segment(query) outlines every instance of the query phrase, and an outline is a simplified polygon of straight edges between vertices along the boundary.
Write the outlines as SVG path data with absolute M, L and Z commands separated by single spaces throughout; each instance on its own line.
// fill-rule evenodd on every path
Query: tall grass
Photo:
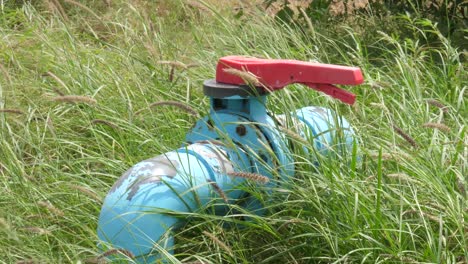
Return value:
M 438 38 L 440 45 L 432 47 L 410 38 L 398 38 L 387 32 L 380 32 L 377 24 L 369 24 L 369 29 L 376 30 L 376 40 L 370 43 L 363 40 L 359 31 L 340 24 L 336 26 L 342 34 L 330 37 L 329 29 L 315 25 L 305 30 L 292 25 L 278 23 L 256 10 L 238 20 L 229 9 L 219 9 L 207 4 L 195 5 L 177 1 L 164 1 L 158 4 L 140 1 L 112 1 L 111 5 L 89 1 L 84 2 L 90 11 L 69 1 L 63 2 L 64 15 L 44 2 L 34 6 L 25 4 L 17 8 L 2 6 L 0 13 L 0 181 L 0 262 L 13 263 L 29 260 L 40 263 L 81 262 L 101 259 L 96 244 L 96 225 L 102 199 L 119 176 L 134 163 L 179 147 L 196 118 L 174 105 L 160 105 L 168 101 L 175 101 L 202 115 L 208 112 L 208 102 L 201 92 L 202 80 L 213 78 L 215 64 L 220 56 L 236 54 L 273 58 L 289 58 L 359 66 L 364 71 L 366 84 L 350 89 L 359 96 L 354 107 L 342 105 L 314 91 L 295 85 L 271 95 L 268 107 L 274 113 L 284 113 L 308 105 L 326 106 L 346 117 L 354 127 L 359 142 L 352 151 L 338 159 L 320 158 L 320 167 L 315 166 L 317 158 L 300 148 L 295 148 L 296 177 L 275 190 L 269 198 L 256 183 L 244 188 L 266 204 L 267 214 L 258 217 L 236 205 L 231 205 L 235 214 L 221 217 L 202 212 L 189 215 L 191 221 L 176 234 L 176 257 L 183 262 L 218 263 L 410 262 L 441 263 L 465 263 L 468 259 L 468 210 L 466 98 L 467 80 L 463 55 L 427 21 L 403 17 L 399 25 L 413 30 L 417 34 Z M 312 146 L 290 136 L 293 143 L 312 151 Z M 199 65 L 199 67 L 179 67 L 177 65 Z

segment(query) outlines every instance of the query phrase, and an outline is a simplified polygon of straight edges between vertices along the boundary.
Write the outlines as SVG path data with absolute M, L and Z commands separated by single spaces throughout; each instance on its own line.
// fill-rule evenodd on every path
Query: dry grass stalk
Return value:
M 409 160 L 413 160 L 413 157 L 408 154 L 404 152 L 394 151 L 391 152 L 392 157 L 400 161 Z
M 461 177 L 459 176 L 458 175 L 456 181 L 457 187 L 459 191 L 462 195 L 466 195 L 466 192 L 465 185 Z
M 111 249 L 107 251 L 98 256 L 98 260 L 100 260 L 104 258 L 112 255 L 119 254 L 124 255 L 132 259 L 136 258 L 135 257 L 132 252 L 129 251 L 124 249 Z
M 389 112 L 388 108 L 382 103 L 370 103 L 370 105 L 374 107 L 379 108 L 387 112 Z
M 8 223 L 5 219 L 0 217 L 0 227 L 2 227 L 6 229 L 10 229 L 10 225 Z
M 91 190 L 85 187 L 77 185 L 70 185 L 70 188 L 74 189 L 82 193 L 98 202 L 102 202 L 102 199 L 98 194 Z
M 0 109 L 0 113 L 7 113 L 20 114 L 24 114 L 24 112 L 20 110 L 14 109 Z
M 448 110 L 447 106 L 446 106 L 440 102 L 434 99 L 427 99 L 426 102 L 430 105 L 434 106 L 440 109 L 445 113 L 449 112 L 448 111 Z
M 229 203 L 228 199 L 226 195 L 222 189 L 221 189 L 217 183 L 209 179 L 207 179 L 207 180 L 213 188 L 220 196 L 224 201 L 225 203 Z
M 158 57 L 160 54 L 155 48 L 152 43 L 148 42 L 144 43 L 144 46 L 149 53 L 151 57 Z
M 418 145 L 414 139 L 403 131 L 402 129 L 394 125 L 392 125 L 393 128 L 395 132 L 405 139 L 407 142 L 415 148 L 419 147 L 418 146 Z
M 227 175 L 237 177 L 243 178 L 259 182 L 265 184 L 269 182 L 269 178 L 260 174 L 255 173 L 241 172 L 228 172 Z
M 8 72 L 5 68 L 1 62 L 0 64 L 0 70 L 4 76 L 4 77 L 8 82 L 9 83 L 11 84 L 12 82 L 11 78 Z
M 186 2 L 187 5 L 193 8 L 197 9 L 201 11 L 207 12 L 211 12 L 209 11 L 211 10 L 204 5 L 197 1 L 190 1 L 190 0 Z
M 103 1 L 106 5 L 107 7 L 111 7 L 111 0 L 103 0 Z
M 45 208 L 52 213 L 58 216 L 64 216 L 64 212 L 57 208 L 51 203 L 48 201 L 39 201 L 37 204 L 40 206 Z
M 85 259 L 85 263 L 88 264 L 101 264 L 110 263 L 105 259 L 100 259 L 99 257 L 95 257 L 93 258 Z
M 105 259 L 100 259 L 97 257 L 92 257 L 94 258 L 89 258 L 84 260 L 84 263 L 89 264 L 102 264 L 107 263 L 109 262 Z
M 65 95 L 67 96 L 62 96 L 54 97 L 50 100 L 58 102 L 75 103 L 85 103 L 91 105 L 96 105 L 98 101 L 93 98 L 87 96 L 69 95 Z
M 240 78 L 248 84 L 250 84 L 256 86 L 260 86 L 261 84 L 257 76 L 256 76 L 250 72 L 246 71 L 242 71 L 237 69 L 231 68 L 225 68 L 223 71 L 229 74 L 236 76 Z
M 375 179 L 375 176 L 373 175 L 366 177 L 365 181 L 370 181 Z
M 65 93 L 64 93 L 57 88 L 56 87 L 52 87 L 53 91 L 61 96 L 65 96 Z
M 304 8 L 300 7 L 299 10 L 303 16 L 306 21 L 307 24 L 311 32 L 315 32 L 312 22 L 310 18 L 305 11 Z
M 185 65 L 187 66 L 185 67 L 190 68 L 198 67 L 202 66 L 198 63 L 190 63 Z
M 33 233 L 40 235 L 50 235 L 51 233 L 52 232 L 48 230 L 43 228 L 37 227 L 25 227 L 20 229 L 22 229 L 22 230 Z
M 441 143 L 441 145 L 457 144 L 461 144 L 465 146 L 468 146 L 468 144 L 463 142 L 460 140 L 455 140 L 453 141 L 449 141 Z
M 43 220 L 45 219 L 49 220 L 53 220 L 51 216 L 50 215 L 46 216 L 43 214 L 31 214 L 33 215 L 29 215 L 24 219 L 31 220 L 39 219 Z
M 50 3 L 51 3 L 53 7 L 59 14 L 64 20 L 68 22 L 69 20 L 69 19 L 63 7 L 58 0 L 50 0 L 49 4 Z
M 118 127 L 117 125 L 109 121 L 101 119 L 95 119 L 90 122 L 93 124 L 101 124 L 106 125 L 112 128 L 117 129 Z
M 47 116 L 46 123 L 47 127 L 51 133 L 55 136 L 55 128 L 51 117 L 49 116 Z
M 379 89 L 381 90 L 386 88 L 390 86 L 391 86 L 391 84 L 384 82 L 372 82 L 369 84 L 372 89 Z
M 192 107 L 187 104 L 181 102 L 173 101 L 160 101 L 162 102 L 157 102 L 150 104 L 148 108 L 142 109 L 135 112 L 135 115 L 138 115 L 145 110 L 156 106 L 162 106 L 164 105 L 175 106 L 185 111 L 195 117 L 199 117 L 199 115 Z
M 382 153 L 381 158 L 383 161 L 390 160 L 394 157 L 391 154 L 387 153 Z M 378 159 L 379 157 L 379 153 L 372 153 L 371 152 L 370 157 L 374 159 Z
M 220 240 L 213 234 L 206 231 L 202 231 L 203 234 L 208 237 L 219 246 L 229 253 L 229 255 L 233 256 L 233 253 L 231 249 L 224 243 Z
M 418 181 L 412 178 L 408 175 L 404 173 L 393 173 L 391 174 L 387 174 L 387 177 L 390 178 L 406 181 L 411 182 L 416 182 Z
M 165 65 L 169 65 L 175 68 L 177 68 L 185 70 L 189 67 L 187 65 L 181 62 L 177 61 L 158 61 L 155 63 Z
M 26 259 L 22 260 L 19 260 L 15 263 L 18 264 L 33 264 L 40 263 L 42 262 L 32 259 Z
M 292 139 L 293 139 L 303 144 L 308 145 L 309 143 L 308 141 L 295 132 L 284 127 L 280 127 L 281 132 L 282 132 L 288 136 Z
M 69 90 L 68 87 L 63 80 L 62 80 L 57 76 L 53 73 L 49 71 L 44 74 L 44 75 L 48 76 L 52 78 L 64 88 L 67 90 Z
M 424 124 L 423 123 L 423 127 L 430 128 L 432 128 L 440 130 L 445 132 L 449 132 L 452 130 L 449 127 L 444 124 L 440 123 L 435 123 L 429 122 Z
M 95 17 L 102 22 L 102 21 L 101 17 L 97 15 L 94 11 L 85 5 L 78 2 L 76 2 L 72 0 L 62 0 L 65 2 L 76 6 L 86 11 Z
M 439 223 L 441 221 L 443 221 L 442 218 L 440 218 L 436 216 L 420 211 L 412 209 L 404 211 L 402 215 L 411 214 L 416 214 L 420 213 L 421 214 L 425 217 L 432 221 Z
M 409 257 L 403 256 L 396 256 L 389 254 L 381 254 L 378 256 L 385 257 L 393 259 L 398 259 L 402 261 L 404 262 L 402 263 L 421 263 Z

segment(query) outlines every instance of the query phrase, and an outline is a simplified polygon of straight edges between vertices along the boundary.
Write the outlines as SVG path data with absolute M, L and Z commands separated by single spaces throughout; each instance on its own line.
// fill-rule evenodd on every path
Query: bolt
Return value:
M 213 121 L 210 119 L 208 119 L 207 122 L 207 126 L 209 130 L 213 130 L 214 128 Z
M 244 136 L 246 133 L 246 127 L 243 125 L 238 125 L 236 128 L 236 133 L 240 136 Z

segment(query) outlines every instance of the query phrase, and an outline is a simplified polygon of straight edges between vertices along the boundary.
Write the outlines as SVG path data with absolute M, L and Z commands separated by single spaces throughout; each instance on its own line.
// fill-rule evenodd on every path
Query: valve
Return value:
M 306 139 L 311 139 L 317 154 L 326 154 L 335 143 L 336 129 L 343 131 L 344 146 L 350 148 L 353 143 L 353 130 L 345 118 L 337 118 L 332 110 L 321 107 L 305 107 L 288 114 L 272 116 L 265 107 L 268 94 L 293 83 L 303 84 L 311 88 L 325 93 L 345 103 L 354 104 L 355 95 L 334 85 L 357 85 L 364 82 L 360 68 L 287 60 L 275 60 L 251 58 L 238 56 L 226 56 L 218 61 L 215 80 L 204 81 L 204 94 L 210 98 L 210 111 L 208 115 L 198 120 L 186 136 L 186 142 L 178 149 L 138 163 L 122 175 L 109 192 L 104 201 L 99 219 L 98 228 L 99 245 L 103 250 L 111 248 L 129 250 L 140 264 L 159 260 L 166 262 L 173 259 L 174 238 L 171 233 L 186 222 L 178 216 L 204 210 L 221 196 L 215 189 L 220 188 L 225 195 L 222 206 L 216 203 L 214 213 L 221 215 L 228 213 L 228 204 L 238 203 L 254 213 L 262 214 L 263 205 L 253 197 L 249 197 L 241 187 L 246 180 L 245 175 L 256 176 L 269 181 L 264 188 L 269 189 L 291 179 L 294 175 L 294 159 L 286 137 L 281 127 L 287 119 L 293 119 L 300 129 L 300 134 Z M 253 85 L 228 69 L 246 72 L 254 76 L 257 81 Z

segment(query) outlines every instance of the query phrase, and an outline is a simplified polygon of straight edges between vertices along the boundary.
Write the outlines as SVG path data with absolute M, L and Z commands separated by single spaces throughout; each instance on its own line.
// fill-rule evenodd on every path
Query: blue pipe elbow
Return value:
M 309 140 L 313 143 L 314 149 L 314 153 L 326 156 L 331 155 L 331 153 L 346 153 L 352 149 L 353 145 L 356 140 L 354 130 L 345 118 L 336 114 L 333 110 L 322 107 L 310 106 L 301 108 L 291 113 L 291 118 L 295 119 L 294 123 L 299 123 L 300 127 L 298 131 L 304 139 Z M 277 117 L 284 125 L 286 117 L 283 114 Z M 310 150 L 303 149 L 307 152 Z
M 140 263 L 150 263 L 158 259 L 170 259 L 173 249 L 174 241 L 170 232 L 184 222 L 177 218 L 177 214 L 196 212 L 205 207 L 219 196 L 211 189 L 209 180 L 215 182 L 225 192 L 229 199 L 236 199 L 240 197 L 242 191 L 234 190 L 236 186 L 242 183 L 243 179 L 230 177 L 226 174 L 237 170 L 244 171 L 243 164 L 248 164 L 247 158 L 244 154 L 235 152 L 220 146 L 196 143 L 180 149 L 140 162 L 127 171 L 114 185 L 104 201 L 98 224 L 98 236 L 101 241 L 99 246 L 105 251 L 107 244 L 112 248 L 121 248 L 129 251 L 136 256 L 136 261 Z

